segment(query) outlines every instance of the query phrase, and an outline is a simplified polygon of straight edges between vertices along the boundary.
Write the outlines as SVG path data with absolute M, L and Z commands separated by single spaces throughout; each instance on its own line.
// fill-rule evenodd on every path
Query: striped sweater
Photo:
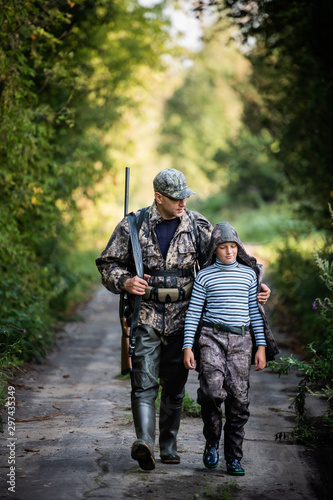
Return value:
M 253 329 L 257 346 L 266 346 L 264 331 L 264 323 L 257 304 L 257 278 L 253 269 L 235 261 L 230 264 L 224 264 L 217 258 L 215 263 L 199 272 L 194 283 L 191 299 L 185 321 L 185 332 L 183 348 L 192 347 L 196 330 L 203 310 L 203 320 L 215 323 L 222 323 L 234 326 L 251 325 Z

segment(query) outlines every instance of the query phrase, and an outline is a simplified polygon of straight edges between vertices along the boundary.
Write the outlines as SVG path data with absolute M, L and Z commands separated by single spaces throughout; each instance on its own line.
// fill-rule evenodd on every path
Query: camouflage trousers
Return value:
M 204 424 L 203 433 L 208 443 L 212 444 L 220 441 L 222 429 L 222 405 L 224 401 L 225 411 L 224 440 L 224 454 L 226 460 L 236 458 L 240 460 L 243 456 L 242 447 L 245 432 L 244 427 L 249 417 L 249 400 L 248 396 L 251 362 L 252 342 L 250 332 L 244 336 L 221 331 L 216 331 L 209 327 L 203 327 L 199 339 L 200 366 L 199 377 L 198 402 L 201 406 L 202 419 Z

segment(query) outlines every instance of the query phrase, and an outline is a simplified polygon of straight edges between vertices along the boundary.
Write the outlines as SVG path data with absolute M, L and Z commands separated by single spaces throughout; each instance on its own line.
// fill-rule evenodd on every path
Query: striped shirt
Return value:
M 185 321 L 185 332 L 183 348 L 192 347 L 196 330 L 203 310 L 203 320 L 215 323 L 223 323 L 232 326 L 252 326 L 257 346 L 266 346 L 264 330 L 264 323 L 258 307 L 257 298 L 257 279 L 255 271 L 251 268 L 235 261 L 230 264 L 224 264 L 217 258 L 215 263 L 199 272 L 194 283 L 190 302 Z

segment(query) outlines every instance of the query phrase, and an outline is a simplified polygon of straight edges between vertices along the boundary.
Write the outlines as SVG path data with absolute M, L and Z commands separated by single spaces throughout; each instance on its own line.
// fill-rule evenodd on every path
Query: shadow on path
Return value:
M 297 377 L 293 375 L 278 377 L 266 369 L 262 372 L 251 372 L 251 416 L 246 428 L 243 465 L 246 470 L 246 476 L 234 479 L 226 474 L 224 460 L 216 470 L 206 470 L 201 461 L 204 444 L 201 418 L 182 418 L 178 441 L 181 465 L 166 465 L 161 463 L 156 448 L 156 469 L 151 472 L 143 472 L 130 457 L 130 448 L 135 437 L 130 408 L 130 381 L 117 378 L 120 371 L 120 329 L 118 315 L 118 298 L 100 286 L 90 302 L 79 311 L 85 321 L 65 324 L 57 349 L 40 365 L 36 365 L 16 382 L 15 474 L 15 492 L 8 491 L 9 457 L 9 435 L 6 427 L 1 456 L 1 497 L 23 500 L 122 499 L 134 498 L 138 500 L 190 500 L 208 498 L 250 500 L 259 498 L 263 500 L 309 500 L 326 498 L 318 472 L 311 459 L 311 451 L 303 447 L 274 440 L 277 433 L 290 431 L 294 422 L 294 414 L 289 406 L 296 391 Z M 186 390 L 192 398 L 196 398 L 197 374 L 191 371 Z

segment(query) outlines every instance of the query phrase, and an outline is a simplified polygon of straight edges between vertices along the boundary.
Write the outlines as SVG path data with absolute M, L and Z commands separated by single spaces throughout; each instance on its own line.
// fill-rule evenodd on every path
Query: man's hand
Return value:
M 265 368 L 266 364 L 266 348 L 263 346 L 258 346 L 255 356 L 255 363 L 254 361 L 255 367 L 255 371 L 259 371 Z
M 271 291 L 268 287 L 268 286 L 263 283 L 261 285 L 261 291 L 259 292 L 257 296 L 258 302 L 264 305 L 267 301 L 270 296 L 271 292 Z
M 194 355 L 192 349 L 190 348 L 185 348 L 184 351 L 184 364 L 187 369 L 195 369 Z
M 148 285 L 147 279 L 148 279 L 152 276 L 145 274 L 144 275 L 144 279 L 140 278 L 137 276 L 127 279 L 124 283 L 124 287 L 126 291 L 132 294 L 137 295 L 144 295 L 145 291 L 145 289 Z

